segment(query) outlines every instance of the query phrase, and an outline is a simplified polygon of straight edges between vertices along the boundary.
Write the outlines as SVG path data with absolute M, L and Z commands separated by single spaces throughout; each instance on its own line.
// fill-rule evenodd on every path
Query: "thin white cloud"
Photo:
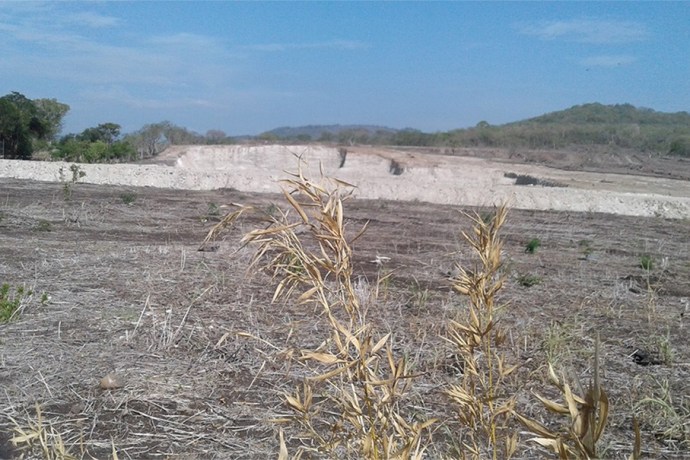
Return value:
M 113 85 L 115 86 L 99 86 L 86 89 L 80 92 L 80 96 L 86 100 L 93 101 L 106 101 L 110 104 L 117 105 L 124 105 L 131 108 L 140 109 L 169 110 L 171 109 L 212 108 L 218 109 L 223 107 L 216 102 L 202 98 L 180 97 L 171 98 L 165 97 L 146 97 L 138 96 L 121 86 Z
M 210 37 L 201 35 L 188 33 L 176 33 L 176 34 L 161 36 L 156 36 L 152 37 L 147 41 L 151 44 L 169 46 L 182 46 L 203 48 L 216 47 L 218 46 L 218 42 Z
M 5 71 L 37 78 L 45 78 L 75 82 L 81 84 L 141 84 L 156 87 L 167 87 L 172 90 L 212 88 L 227 80 L 232 72 L 232 56 L 216 39 L 202 35 L 183 33 L 153 37 L 140 37 L 134 42 L 121 41 L 116 45 L 102 42 L 87 29 L 77 26 L 68 13 L 51 11 L 54 20 L 47 22 L 37 10 L 33 16 L 17 15 L 0 22 L 0 33 L 3 37 L 3 47 L 13 52 L 5 52 L 0 79 Z M 101 28 L 113 23 L 118 19 L 89 13 L 83 13 L 76 19 Z
M 70 14 L 65 20 L 71 23 L 92 28 L 107 28 L 117 26 L 120 22 L 119 18 L 99 14 L 91 12 L 79 12 L 81 13 Z
M 631 65 L 638 60 L 636 57 L 628 55 L 600 55 L 598 56 L 591 56 L 581 60 L 580 64 L 588 68 L 595 67 L 611 68 Z
M 575 20 L 551 21 L 518 25 L 518 30 L 523 34 L 537 37 L 546 40 L 560 39 L 582 43 L 599 44 L 623 44 L 645 40 L 650 35 L 646 26 L 640 22 L 588 19 L 573 19 Z
M 346 50 L 364 49 L 369 47 L 366 44 L 358 41 L 344 40 L 332 40 L 330 41 L 307 43 L 275 43 L 259 44 L 244 46 L 243 49 L 258 51 L 273 52 L 279 52 L 293 50 L 331 49 Z

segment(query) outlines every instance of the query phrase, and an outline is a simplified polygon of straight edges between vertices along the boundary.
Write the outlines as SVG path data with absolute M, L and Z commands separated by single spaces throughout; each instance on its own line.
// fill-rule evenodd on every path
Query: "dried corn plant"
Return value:
M 50 423 L 45 420 L 42 414 L 41 407 L 37 404 L 35 408 L 36 413 L 35 420 L 27 414 L 26 420 L 20 422 L 11 417 L 8 417 L 13 424 L 14 435 L 10 440 L 11 444 L 20 449 L 25 455 L 29 455 L 32 458 L 41 458 L 45 460 L 75 460 L 78 458 L 70 452 L 63 439 L 63 435 Z
M 252 207 L 237 204 L 233 203 L 233 206 L 240 208 L 226 215 L 216 224 L 212 227 L 205 238 L 200 245 L 198 251 L 204 251 L 210 243 L 214 242 L 223 231 L 234 224 L 244 213 L 253 209 Z
M 299 360 L 306 368 L 309 375 L 295 393 L 285 395 L 287 404 L 296 415 L 292 418 L 301 428 L 300 438 L 308 437 L 308 442 L 303 442 L 297 456 L 309 451 L 332 457 L 366 459 L 421 458 L 424 451 L 422 433 L 434 420 L 417 421 L 406 415 L 402 401 L 411 384 L 412 377 L 405 358 L 397 358 L 392 352 L 392 333 L 379 334 L 367 320 L 367 306 L 362 305 L 353 282 L 352 243 L 363 234 L 364 228 L 350 239 L 346 234 L 343 202 L 352 194 L 353 186 L 333 178 L 320 185 L 304 177 L 300 168 L 290 179 L 283 181 L 285 198 L 289 206 L 287 211 L 280 210 L 270 221 L 267 227 L 249 232 L 242 241 L 258 245 L 252 264 L 255 269 L 268 271 L 278 282 L 273 299 L 286 298 L 298 290 L 298 302 L 320 309 L 330 328 L 330 338 L 315 350 L 302 350 Z M 281 441 L 281 458 L 288 458 L 285 443 Z
M 609 401 L 606 393 L 599 383 L 599 342 L 598 337 L 595 344 L 594 372 L 593 378 L 583 396 L 576 394 L 562 376 L 560 380 L 550 363 L 549 366 L 549 379 L 562 395 L 563 403 L 557 402 L 535 394 L 548 411 L 568 418 L 560 430 L 555 431 L 536 421 L 515 413 L 518 420 L 532 433 L 538 435 L 530 440 L 550 450 L 563 460 L 572 458 L 583 459 L 591 459 L 598 458 L 597 444 L 603 433 L 609 414 Z M 640 436 L 636 421 L 634 421 L 635 441 L 634 450 L 630 457 L 631 460 L 640 458 Z
M 469 298 L 466 310 L 448 324 L 447 340 L 453 345 L 457 357 L 462 366 L 463 375 L 460 382 L 449 387 L 445 392 L 455 404 L 460 422 L 469 429 L 462 441 L 467 456 L 473 458 L 511 458 L 517 447 L 517 434 L 508 429 L 508 423 L 514 408 L 515 396 L 508 396 L 504 390 L 506 381 L 518 366 L 507 366 L 505 354 L 500 348 L 505 341 L 506 334 L 497 324 L 496 315 L 497 310 L 496 295 L 504 283 L 500 273 L 502 244 L 499 232 L 506 219 L 507 207 L 502 204 L 491 216 L 485 217 L 476 214 L 465 214 L 473 222 L 473 233 L 463 235 L 471 247 L 478 260 L 472 271 L 458 265 L 456 269 L 457 274 L 453 279 L 453 289 Z M 488 445 L 490 452 L 485 452 Z

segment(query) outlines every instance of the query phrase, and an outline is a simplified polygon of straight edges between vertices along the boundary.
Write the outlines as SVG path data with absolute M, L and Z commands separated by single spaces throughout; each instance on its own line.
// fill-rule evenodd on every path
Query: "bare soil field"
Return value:
M 203 239 L 231 203 L 250 205 L 270 216 L 286 206 L 274 183 L 252 190 L 239 179 L 250 176 L 257 184 L 277 178 L 278 169 L 239 175 L 243 163 L 194 165 L 194 153 L 187 150 L 160 159 L 188 164 L 168 167 L 193 171 L 197 178 L 225 175 L 225 187 L 213 190 L 136 186 L 132 184 L 72 184 L 69 198 L 62 183 L 0 177 L 0 281 L 25 290 L 18 313 L 0 329 L 0 459 L 20 458 L 22 451 L 10 442 L 18 427 L 25 429 L 40 416 L 76 458 L 113 458 L 113 448 L 120 459 L 277 459 L 281 426 L 292 452 L 306 439 L 287 420 L 291 413 L 283 397 L 301 385 L 305 375 L 295 358 L 303 348 L 317 348 L 330 334 L 322 313 L 293 301 L 271 302 L 275 283 L 268 274 L 247 272 L 254 248 L 239 243 L 244 233 L 266 225 L 257 213 L 244 216 L 203 252 L 198 250 Z M 468 265 L 471 252 L 459 233 L 471 227 L 460 211 L 488 212 L 495 199 L 489 193 L 502 187 L 535 192 L 568 190 L 548 203 L 572 197 L 563 209 L 511 209 L 502 234 L 504 241 L 501 325 L 509 332 L 506 354 L 519 368 L 507 391 L 518 396 L 517 411 L 555 428 L 555 419 L 536 401 L 533 391 L 556 399 L 547 379 L 547 363 L 585 385 L 591 379 L 595 338 L 600 335 L 602 382 L 611 402 L 611 415 L 599 447 L 602 458 L 625 458 L 633 451 L 633 415 L 640 422 L 643 458 L 686 458 L 690 444 L 690 345 L 687 340 L 690 291 L 690 223 L 686 214 L 687 184 L 648 179 L 647 191 L 631 197 L 619 189 L 592 195 L 585 185 L 626 188 L 642 181 L 614 185 L 597 175 L 577 176 L 517 163 L 490 169 L 483 158 L 465 164 L 474 189 L 489 184 L 477 201 L 444 203 L 404 195 L 404 185 L 373 197 L 364 185 L 377 179 L 360 172 L 359 194 L 345 204 L 346 225 L 354 233 L 368 221 L 367 231 L 354 244 L 356 275 L 362 287 L 373 286 L 381 273 L 390 275 L 369 315 L 376 328 L 393 334 L 395 354 L 409 357 L 416 377 L 401 405 L 411 413 L 440 419 L 428 432 L 427 458 L 458 458 L 463 427 L 444 391 L 461 377 L 453 349 L 444 339 L 449 321 L 462 315 L 467 301 L 450 288 L 454 264 Z M 572 187 L 518 187 L 502 175 L 508 171 L 558 182 L 574 178 Z M 386 151 L 377 153 L 385 177 L 414 179 L 416 153 L 393 157 L 407 169 L 400 177 L 389 172 L 391 161 Z M 532 436 L 515 422 L 520 439 L 517 458 L 543 458 L 547 453 L 526 440 Z M 601 213 L 610 196 L 623 200 L 623 210 L 643 210 L 642 200 L 656 200 L 655 212 Z M 373 164 L 349 151 L 346 164 Z M 533 238 L 541 242 L 533 254 L 524 249 Z M 526 193 L 506 196 L 527 205 Z M 97 170 L 86 167 L 85 181 L 96 178 Z M 577 200 L 588 200 L 589 208 L 578 209 Z M 23 458 L 43 458 L 36 449 Z M 355 181 L 359 174 L 353 169 L 346 178 Z M 605 205 L 593 206 L 594 197 L 601 197 Z M 118 170 L 115 181 L 127 181 Z M 478 175 L 489 170 L 489 182 Z M 676 209 L 668 219 L 664 209 Z

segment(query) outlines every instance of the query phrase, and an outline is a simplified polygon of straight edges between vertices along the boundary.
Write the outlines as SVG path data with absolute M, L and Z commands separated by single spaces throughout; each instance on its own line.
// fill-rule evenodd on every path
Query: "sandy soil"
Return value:
M 320 165 L 325 175 L 343 180 L 357 186 L 355 196 L 360 198 L 417 201 L 441 204 L 484 206 L 507 200 L 513 208 L 524 209 L 614 213 L 623 215 L 690 218 L 690 181 L 646 176 L 561 170 L 542 165 L 497 161 L 469 156 L 445 155 L 417 151 L 359 147 L 349 148 L 344 163 L 337 149 L 318 146 L 270 146 L 177 146 L 169 149 L 156 159 L 155 164 L 79 165 L 86 174 L 82 181 L 88 183 L 195 190 L 209 190 L 227 188 L 250 192 L 274 192 L 280 189 L 278 181 L 286 177 L 286 171 L 296 172 L 299 156 L 303 161 L 305 174 L 318 178 Z M 69 164 L 54 162 L 29 162 L 0 160 L 0 177 L 59 182 L 59 168 L 68 172 Z M 506 173 L 527 175 L 559 185 L 559 187 L 519 186 Z

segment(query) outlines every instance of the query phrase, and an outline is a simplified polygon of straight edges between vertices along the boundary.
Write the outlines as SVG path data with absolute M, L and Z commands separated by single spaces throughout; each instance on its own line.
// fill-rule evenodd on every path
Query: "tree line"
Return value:
M 70 110 L 70 106 L 53 99 L 30 99 L 18 92 L 13 92 L 0 98 L 0 158 L 17 159 L 25 159 L 37 158 L 89 163 L 104 162 L 121 162 L 145 159 L 157 155 L 170 145 L 203 144 L 222 144 L 235 142 L 221 130 L 209 130 L 204 136 L 167 121 L 146 125 L 133 133 L 123 134 L 120 125 L 113 122 L 106 122 L 86 129 L 80 133 L 72 133 L 60 136 L 64 118 Z
M 401 130 L 366 126 L 352 126 L 339 130 L 334 126 L 324 126 L 319 136 L 294 130 L 297 134 L 289 135 L 290 129 L 269 131 L 254 137 L 232 138 L 220 130 L 209 130 L 204 136 L 167 121 L 146 125 L 134 133 L 122 134 L 120 125 L 112 122 L 102 123 L 76 134 L 69 134 L 59 137 L 63 120 L 71 107 L 54 99 L 29 99 L 16 91 L 0 98 L 0 157 L 23 159 L 38 158 L 80 162 L 119 162 L 145 159 L 157 155 L 170 145 L 227 144 L 239 142 L 314 142 L 345 145 L 355 144 L 454 148 L 459 147 L 483 147 L 549 149 L 561 149 L 573 146 L 609 146 L 636 150 L 644 152 L 690 157 L 690 116 L 687 112 L 663 113 L 626 104 L 618 105 L 586 104 L 523 121 L 501 125 L 492 125 L 484 120 L 473 127 L 442 132 L 428 133 L 409 128 Z M 319 126 L 310 126 L 308 133 L 318 133 Z
M 518 122 L 501 125 L 492 125 L 483 120 L 473 127 L 442 132 L 428 133 L 413 129 L 394 130 L 388 129 L 345 129 L 335 133 L 330 128 L 317 136 L 301 133 L 295 136 L 280 137 L 274 132 L 263 133 L 260 138 L 271 141 L 287 141 L 304 142 L 315 141 L 327 143 L 435 147 L 488 147 L 542 149 L 560 149 L 576 146 L 605 146 L 637 150 L 642 152 L 690 157 L 690 116 L 687 112 L 664 113 L 644 108 L 638 108 L 629 104 L 607 105 L 595 103 L 576 106 L 569 109 Z

